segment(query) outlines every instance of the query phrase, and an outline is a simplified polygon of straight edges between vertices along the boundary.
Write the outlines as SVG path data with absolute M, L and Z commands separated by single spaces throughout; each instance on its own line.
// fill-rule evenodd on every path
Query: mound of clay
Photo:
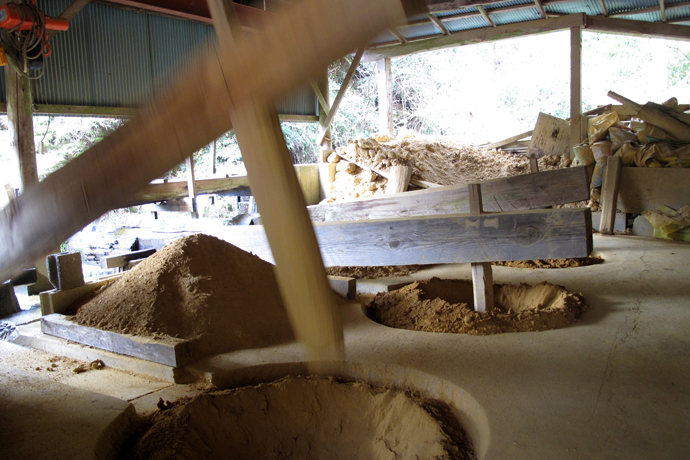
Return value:
M 326 267 L 327 275 L 334 276 L 342 276 L 360 279 L 373 279 L 385 277 L 397 277 L 406 276 L 419 271 L 430 266 L 418 265 L 408 265 L 404 266 L 348 266 Z
M 137 442 L 127 458 L 153 460 L 176 458 L 195 459 L 225 458 L 230 459 L 293 458 L 330 459 L 476 459 L 462 428 L 445 407 L 410 397 L 402 392 L 372 387 L 363 383 L 339 383 L 331 379 L 287 378 L 273 383 L 200 395 L 187 403 L 157 414 L 150 429 Z
M 564 327 L 576 321 L 587 307 L 581 294 L 570 292 L 559 286 L 547 283 L 543 283 L 533 286 L 525 284 L 515 285 L 494 285 L 494 294 L 495 306 L 489 313 L 477 313 L 473 309 L 472 281 L 458 280 L 443 280 L 433 278 L 425 282 L 415 282 L 397 290 L 376 295 L 366 306 L 367 316 L 376 321 L 389 327 L 430 332 L 463 333 L 474 335 L 487 335 L 506 332 L 542 331 Z
M 106 330 L 143 336 L 166 336 L 185 339 L 200 339 L 200 348 L 205 351 L 232 350 L 267 346 L 292 340 L 293 336 L 274 273 L 272 265 L 215 237 L 199 234 L 181 238 L 168 245 L 103 289 L 93 298 L 79 308 L 75 320 L 80 324 Z
M 590 257 L 579 258 L 559 259 L 536 260 L 520 261 L 496 262 L 492 262 L 492 265 L 503 266 L 518 268 L 544 269 L 567 268 L 595 265 L 605 262 L 603 258 L 590 256 Z
M 329 192 L 328 201 L 349 200 L 383 195 L 387 184 L 387 180 L 371 171 L 389 172 L 391 167 L 398 165 L 411 166 L 413 173 L 412 178 L 441 185 L 449 185 L 473 183 L 501 177 L 530 173 L 529 160 L 524 155 L 508 153 L 500 150 L 488 149 L 455 141 L 450 138 L 435 136 L 407 136 L 396 140 L 385 137 L 349 140 L 347 146 L 341 147 L 329 157 L 329 161 L 336 164 L 336 175 Z M 570 159 L 556 156 L 546 156 L 538 159 L 540 171 L 570 167 Z

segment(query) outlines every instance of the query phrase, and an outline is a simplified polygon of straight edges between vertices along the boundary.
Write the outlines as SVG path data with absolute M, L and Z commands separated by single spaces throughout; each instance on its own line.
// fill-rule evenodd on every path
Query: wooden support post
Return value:
M 379 129 L 380 133 L 388 136 L 394 139 L 395 135 L 393 117 L 393 106 L 391 58 L 383 58 L 377 62 L 378 92 Z
M 600 230 L 601 234 L 609 234 L 613 233 L 617 208 L 618 194 L 620 185 L 622 164 L 620 157 L 610 156 L 608 161 L 603 184 L 602 195 L 602 212 Z
M 217 139 L 214 139 L 211 146 L 212 156 L 212 174 L 216 174 L 217 169 L 216 168 L 216 164 L 217 144 Z
M 405 192 L 408 188 L 412 173 L 412 168 L 408 166 L 400 166 L 396 165 L 396 166 L 391 167 L 385 192 L 386 195 Z
M 188 196 L 191 202 L 192 209 L 191 214 L 192 219 L 199 219 L 197 203 L 195 185 L 194 162 L 193 155 L 190 156 L 186 158 L 186 162 L 188 179 L 187 183 L 188 189 Z
M 536 154 L 532 153 L 529 158 L 530 166 L 530 173 L 537 173 L 539 172 L 538 161 L 536 157 Z
M 321 131 L 318 137 L 317 143 L 322 145 L 326 137 L 326 134 L 338 110 L 340 104 L 347 90 L 361 59 L 366 47 L 364 46 L 360 46 L 355 54 L 334 102 L 330 109 L 324 122 L 321 127 Z
M 272 103 L 255 98 L 239 106 L 229 107 L 238 142 L 252 187 L 252 193 L 261 211 L 262 221 L 276 264 L 276 275 L 292 326 L 296 335 L 305 345 L 312 360 L 311 371 L 317 373 L 329 373 L 335 370 L 335 365 L 331 362 L 345 359 L 343 331 L 337 308 L 336 300 L 330 287 L 317 241 L 306 207 L 306 203 L 280 125 L 277 112 Z M 235 34 L 241 31 L 227 26 L 227 20 L 212 13 L 220 40 L 229 35 L 228 28 Z M 227 9 L 232 9 L 233 3 L 228 0 L 209 0 L 209 3 L 225 3 Z
M 38 182 L 37 166 L 34 140 L 31 86 L 30 79 L 18 73 L 8 64 L 5 68 L 8 126 L 10 133 L 11 145 L 14 150 L 18 165 L 22 192 Z
M 582 46 L 582 31 L 581 27 L 574 27 L 570 29 L 571 33 L 571 51 L 570 56 L 571 60 L 570 91 L 570 131 L 569 154 L 571 159 L 573 158 L 572 147 L 580 143 L 580 116 L 582 112 L 581 94 L 582 90 L 581 77 L 582 66 L 581 62 Z
M 494 300 L 492 270 L 491 262 L 482 262 L 480 263 L 471 263 L 471 268 L 473 284 L 473 288 L 474 310 L 481 313 L 486 313 L 492 310 L 494 305 Z M 471 213 L 477 215 L 482 214 L 483 209 L 480 184 L 468 184 L 470 203 L 470 207 Z
M 327 118 L 330 111 L 329 94 L 329 89 L 328 70 L 326 67 L 320 74 L 318 79 L 314 81 L 315 93 L 318 88 L 317 98 L 319 93 L 321 95 L 318 112 L 320 131 L 325 133 L 322 140 L 317 143 L 321 153 L 320 158 L 320 162 L 326 162 L 327 157 L 332 151 L 332 138 L 330 126 L 329 127 L 326 123 Z

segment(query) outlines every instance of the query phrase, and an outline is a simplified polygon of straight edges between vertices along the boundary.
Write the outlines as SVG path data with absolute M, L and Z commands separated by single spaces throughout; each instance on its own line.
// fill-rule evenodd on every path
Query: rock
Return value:
M 334 164 L 339 162 L 341 159 L 341 157 L 334 152 L 329 155 L 326 162 Z
M 356 174 L 357 168 L 358 168 L 356 164 L 352 163 L 348 163 L 345 169 L 345 172 L 352 175 Z
M 374 149 L 380 146 L 376 140 L 369 138 L 360 141 L 360 147 L 363 149 Z
M 640 215 L 634 219 L 632 230 L 632 234 L 636 236 L 641 236 L 652 237 L 654 234 L 654 228 L 651 224 L 646 217 Z

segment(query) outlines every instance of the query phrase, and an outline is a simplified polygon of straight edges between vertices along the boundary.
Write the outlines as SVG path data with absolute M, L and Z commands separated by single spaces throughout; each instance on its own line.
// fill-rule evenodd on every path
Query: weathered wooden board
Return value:
M 570 151 L 570 125 L 567 121 L 544 113 L 540 113 L 532 135 L 528 151 L 528 156 L 533 153 L 539 158 L 549 155 L 569 155 Z
M 580 201 L 589 200 L 589 183 L 585 167 L 575 167 L 497 179 L 481 182 L 484 212 L 495 212 L 534 209 Z M 469 196 L 466 184 L 403 193 L 370 199 L 347 201 L 308 207 L 312 221 L 345 221 L 462 213 L 470 211 Z
M 77 300 L 109 283 L 114 281 L 122 275 L 122 273 L 108 276 L 95 281 L 88 282 L 81 286 L 65 290 L 52 290 L 39 293 L 42 314 L 47 315 L 55 313 L 63 313 Z
M 588 256 L 592 250 L 591 217 L 589 208 L 542 210 L 490 214 L 475 216 L 466 214 L 343 222 L 316 222 L 314 227 L 325 266 L 373 266 L 481 262 L 584 257 Z M 272 256 L 262 226 L 229 227 L 209 233 L 271 262 Z
M 613 233 L 614 229 L 617 206 L 618 191 L 620 184 L 622 162 L 620 157 L 609 157 L 603 182 L 601 202 L 602 206 L 602 214 L 600 226 L 600 232 L 606 234 Z
M 100 262 L 103 269 L 115 268 L 119 268 L 125 266 L 128 261 L 130 261 L 145 258 L 152 255 L 157 251 L 154 249 L 144 249 L 142 250 L 129 252 L 124 254 L 115 255 L 102 258 Z
M 676 209 L 690 204 L 690 169 L 678 168 L 650 168 L 622 167 L 617 207 L 622 211 L 628 213 L 640 213 L 647 210 L 652 210 L 662 205 L 666 205 Z
M 181 367 L 188 363 L 192 360 L 194 342 L 180 339 L 168 339 L 164 341 L 101 330 L 80 325 L 70 320 L 68 316 L 57 314 L 52 314 L 41 318 L 41 329 L 43 333 L 113 352 L 130 356 L 174 367 Z

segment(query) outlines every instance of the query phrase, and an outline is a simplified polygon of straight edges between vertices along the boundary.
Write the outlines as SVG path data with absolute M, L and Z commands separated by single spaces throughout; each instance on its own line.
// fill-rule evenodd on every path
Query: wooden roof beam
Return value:
M 642 36 L 649 36 L 681 40 L 690 40 L 690 27 L 663 23 L 656 23 L 623 19 L 606 18 L 595 16 L 587 16 L 585 29 L 595 31 Z
M 486 10 L 482 5 L 478 5 L 477 8 L 480 13 L 491 27 L 496 27 L 496 25 L 490 17 L 488 12 Z
M 448 35 L 449 33 L 448 29 L 445 26 L 441 20 L 433 14 L 428 12 L 427 16 L 430 20 L 440 31 L 443 35 Z
M 489 27 L 458 32 L 438 36 L 428 39 L 409 40 L 406 45 L 381 46 L 372 48 L 364 52 L 363 63 L 388 57 L 396 57 L 431 50 L 465 45 L 535 34 L 584 26 L 586 22 L 586 16 L 581 13 L 554 18 L 542 19 L 493 27 Z
M 536 5 L 542 19 L 546 19 L 548 17 L 547 13 L 546 13 L 543 5 L 542 0 L 534 0 L 535 5 Z

